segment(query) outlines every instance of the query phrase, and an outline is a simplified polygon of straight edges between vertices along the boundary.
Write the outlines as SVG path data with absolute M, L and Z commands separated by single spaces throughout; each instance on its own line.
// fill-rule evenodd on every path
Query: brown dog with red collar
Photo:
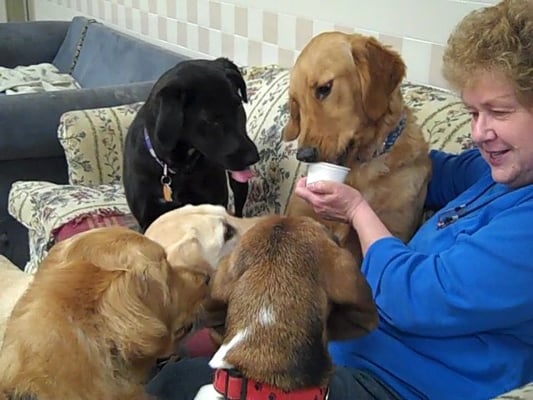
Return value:
M 333 367 L 327 348 L 327 340 L 359 337 L 377 326 L 378 317 L 371 291 L 354 258 L 349 251 L 340 247 L 334 236 L 320 223 L 308 217 L 293 217 L 271 216 L 258 223 L 245 233 L 233 252 L 221 262 L 212 281 L 212 297 L 228 304 L 225 336 L 221 346 L 210 362 L 210 366 L 216 369 L 214 384 L 202 387 L 196 396 L 196 400 L 253 398 L 269 400 L 274 392 L 276 399 L 325 399 Z

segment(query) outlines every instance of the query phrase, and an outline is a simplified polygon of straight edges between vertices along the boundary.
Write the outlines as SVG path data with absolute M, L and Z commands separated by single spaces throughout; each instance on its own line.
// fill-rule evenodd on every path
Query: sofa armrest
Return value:
M 154 82 L 141 82 L 122 85 L 91 89 L 81 89 L 51 92 L 0 96 L 0 121 L 2 121 L 2 133 L 0 137 L 0 160 L 5 160 L 62 156 L 63 150 L 57 138 L 57 130 L 61 115 L 69 110 L 86 109 L 127 104 L 145 100 Z
M 16 22 L 0 23 L 0 65 L 4 67 L 11 68 L 21 65 L 31 65 L 46 62 L 50 63 L 54 58 L 58 50 L 64 39 L 70 23 L 69 21 L 32 21 L 30 22 Z
M 50 247 L 54 242 L 54 233 L 67 223 L 78 219 L 90 214 L 121 214 L 125 215 L 130 213 L 121 184 L 107 185 L 100 185 L 92 187 L 77 185 L 61 185 L 43 181 L 18 181 L 13 183 L 9 196 L 9 204 L 8 208 L 10 215 L 23 225 L 29 230 L 30 248 L 30 260 L 25 268 L 26 272 L 35 272 L 38 266 Z

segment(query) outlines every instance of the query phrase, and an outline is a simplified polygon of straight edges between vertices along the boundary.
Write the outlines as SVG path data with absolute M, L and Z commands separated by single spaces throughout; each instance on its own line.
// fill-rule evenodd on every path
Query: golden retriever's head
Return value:
M 184 265 L 202 268 L 209 272 L 213 272 L 221 258 L 234 248 L 241 235 L 261 218 L 239 218 L 229 215 L 224 207 L 216 205 L 205 204 L 203 205 L 187 205 L 164 214 L 154 221 L 146 230 L 145 235 L 163 246 L 166 251 L 171 265 Z
M 155 358 L 170 354 L 175 349 L 175 341 L 182 337 L 193 323 L 208 293 L 209 276 L 205 272 L 189 268 L 172 268 L 166 260 L 166 253 L 160 245 L 141 234 L 122 227 L 97 228 L 76 235 L 53 246 L 36 275 L 28 294 L 35 301 L 44 301 L 54 308 L 64 310 L 73 327 L 84 333 L 89 340 L 99 341 L 110 347 L 112 354 L 129 363 L 149 365 Z M 36 299 L 40 295 L 47 300 Z
M 370 288 L 350 252 L 340 247 L 330 232 L 322 224 L 308 217 L 293 217 L 271 216 L 249 229 L 231 254 L 222 261 L 213 278 L 211 296 L 215 299 L 228 304 L 225 338 L 222 345 L 211 361 L 212 368 L 220 368 L 229 365 L 240 370 L 245 376 L 288 390 L 325 383 L 329 376 L 331 363 L 326 346 L 327 340 L 360 336 L 372 330 L 377 324 L 377 313 Z
M 348 148 L 365 146 L 370 142 L 381 138 L 365 137 L 365 128 L 375 125 L 390 112 L 401 114 L 402 101 L 399 86 L 405 75 L 406 67 L 399 54 L 386 47 L 375 39 L 357 34 L 346 34 L 339 32 L 325 32 L 314 37 L 303 50 L 296 61 L 291 73 L 289 93 L 290 118 L 284 130 L 284 139 L 290 141 L 299 138 L 298 160 L 309 162 L 321 161 L 338 162 Z

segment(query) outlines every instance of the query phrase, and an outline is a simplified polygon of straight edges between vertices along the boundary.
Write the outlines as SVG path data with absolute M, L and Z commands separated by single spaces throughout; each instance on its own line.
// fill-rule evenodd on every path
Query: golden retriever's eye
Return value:
M 236 235 L 236 229 L 232 226 L 226 223 L 224 225 L 224 235 L 223 237 L 225 242 L 229 241 L 232 238 Z
M 320 101 L 324 100 L 331 92 L 333 81 L 329 81 L 324 85 L 317 86 L 315 90 L 315 94 L 316 98 Z

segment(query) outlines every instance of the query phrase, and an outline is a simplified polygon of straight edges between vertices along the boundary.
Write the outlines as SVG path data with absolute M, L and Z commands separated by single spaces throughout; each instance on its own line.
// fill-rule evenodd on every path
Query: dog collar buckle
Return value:
M 270 400 L 274 398 L 277 400 L 326 400 L 328 392 L 327 387 L 315 387 L 292 391 L 287 392 L 267 384 L 257 382 L 243 377 L 238 371 L 223 369 L 216 369 L 213 385 L 214 389 L 228 400 Z

